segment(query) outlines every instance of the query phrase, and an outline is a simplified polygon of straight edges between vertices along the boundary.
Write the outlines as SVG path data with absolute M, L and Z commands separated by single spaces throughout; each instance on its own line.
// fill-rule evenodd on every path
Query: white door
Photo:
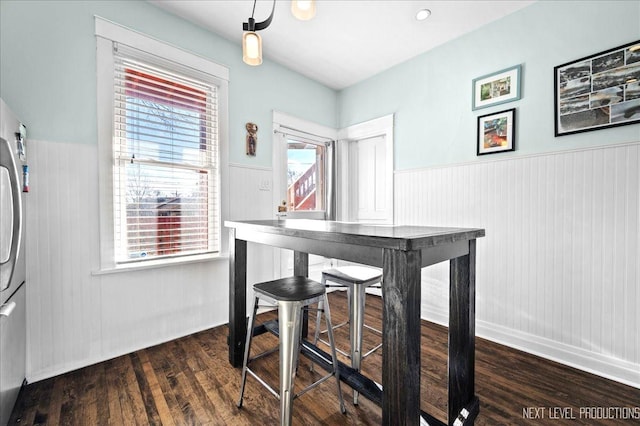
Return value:
M 338 211 L 340 220 L 356 222 L 393 224 L 393 116 L 388 116 L 349 127 L 340 131 L 343 137 L 339 154 L 340 165 L 338 169 L 339 199 Z
M 350 198 L 354 203 L 352 209 L 356 222 L 375 222 L 386 221 L 391 215 L 392 206 L 388 202 L 387 196 L 388 190 L 388 174 L 386 170 L 387 164 L 387 157 L 385 136 L 381 135 L 352 142 L 352 157 L 353 165 L 350 169 L 352 175 L 350 188 L 355 194 Z

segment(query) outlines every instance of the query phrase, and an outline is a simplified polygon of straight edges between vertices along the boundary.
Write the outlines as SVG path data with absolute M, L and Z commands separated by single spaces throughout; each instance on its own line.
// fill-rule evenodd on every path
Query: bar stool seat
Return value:
M 290 425 L 292 420 L 292 410 L 293 400 L 332 376 L 336 377 L 337 389 L 341 413 L 346 412 L 343 400 L 339 377 L 339 372 L 328 302 L 324 285 L 305 277 L 295 276 L 256 284 L 253 286 L 254 292 L 254 305 L 249 319 L 243 366 L 241 387 L 238 408 L 242 407 L 243 398 L 247 373 L 253 376 L 275 396 L 280 400 L 281 413 L 280 411 L 281 425 Z M 294 392 L 294 385 L 302 332 L 302 310 L 315 303 L 322 304 L 328 329 L 329 342 L 331 349 L 333 371 L 296 394 Z M 279 362 L 279 370 L 280 388 L 278 393 L 248 367 L 250 362 L 274 351 L 270 350 L 250 358 L 250 351 L 255 319 L 260 300 L 264 300 L 278 308 Z
M 372 287 L 381 287 L 382 273 L 378 269 L 354 265 L 325 270 L 322 274 L 322 283 L 327 287 L 347 287 L 349 314 L 349 320 L 332 327 L 335 329 L 349 323 L 350 349 L 349 354 L 339 349 L 337 351 L 351 359 L 352 368 L 360 372 L 362 360 L 380 348 L 382 343 L 378 344 L 363 355 L 362 350 L 363 328 L 367 328 L 382 336 L 382 332 L 364 323 L 364 313 L 366 296 L 365 289 Z M 319 338 L 320 334 L 326 332 L 320 330 L 321 312 L 320 305 L 316 320 L 316 331 L 314 337 L 314 345 L 319 341 L 329 345 L 329 343 Z M 353 391 L 353 403 L 358 405 L 358 392 Z M 330 282 L 335 284 L 326 284 Z

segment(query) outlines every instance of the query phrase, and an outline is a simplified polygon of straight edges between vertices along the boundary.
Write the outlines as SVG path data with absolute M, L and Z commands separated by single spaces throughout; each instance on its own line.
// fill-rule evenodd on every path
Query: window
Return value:
M 335 219 L 335 192 L 334 187 L 336 130 L 331 128 L 274 110 L 274 159 L 273 164 L 274 172 L 274 204 L 280 207 L 284 204 L 287 213 L 281 211 L 280 216 L 285 215 L 289 218 L 324 219 Z
M 287 137 L 287 205 L 289 211 L 320 211 L 325 210 L 326 162 L 327 149 L 325 145 L 321 144 L 305 142 Z
M 104 216 L 102 238 L 113 243 L 102 243 L 102 260 L 103 269 L 153 260 L 164 263 L 167 259 L 220 252 L 220 159 L 221 122 L 226 119 L 227 82 L 210 71 L 227 70 L 201 58 L 96 18 L 96 32 L 98 36 L 98 82 L 99 140 L 101 156 L 101 183 L 111 191 L 101 191 L 101 203 Z M 111 117 L 108 129 L 101 117 Z M 104 113 L 104 104 L 111 105 L 111 111 Z
M 116 262 L 125 262 L 137 259 L 210 252 L 216 250 L 218 237 L 213 220 L 215 216 L 215 159 L 217 155 L 216 116 L 216 91 L 214 87 L 118 54 L 115 67 L 114 146 L 114 209 L 116 252 Z

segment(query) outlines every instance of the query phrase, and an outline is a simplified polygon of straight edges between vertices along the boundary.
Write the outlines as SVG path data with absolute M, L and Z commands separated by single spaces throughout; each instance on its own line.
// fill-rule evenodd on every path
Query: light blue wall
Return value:
M 477 115 L 517 107 L 516 152 L 495 155 L 510 156 L 596 145 L 640 140 L 640 124 L 555 138 L 553 134 L 553 67 L 584 56 L 640 39 L 640 1 L 542 1 L 338 93 L 269 61 L 256 69 L 241 63 L 240 46 L 173 16 L 145 2 L 138 1 L 25 1 L 1 0 L 0 5 L 0 95 L 28 125 L 30 138 L 96 144 L 95 67 L 94 14 L 209 58 L 230 68 L 230 162 L 267 167 L 271 165 L 271 112 L 275 109 L 331 127 L 343 127 L 392 113 L 396 114 L 395 165 L 398 170 L 475 160 Z M 515 65 L 523 64 L 523 98 L 518 101 L 476 111 L 471 111 L 471 81 L 477 77 Z M 258 157 L 247 157 L 244 152 L 244 124 L 252 120 L 260 126 Z
M 476 138 L 477 116 L 516 107 L 516 152 L 495 154 L 495 158 L 640 140 L 640 128 L 638 124 L 554 138 L 554 91 L 553 68 L 558 65 L 640 39 L 640 1 L 540 1 L 490 25 L 455 40 L 340 92 L 338 98 L 338 114 L 340 128 L 395 112 L 395 169 L 400 170 L 463 162 L 476 160 Z M 472 112 L 472 79 L 510 67 L 517 64 L 523 65 L 522 100 L 483 109 Z
M 96 115 L 96 69 L 94 23 L 94 14 L 213 60 L 230 68 L 229 102 L 230 162 L 267 167 L 271 166 L 272 110 L 275 109 L 331 127 L 336 127 L 337 96 L 335 91 L 267 60 L 259 67 L 249 67 L 242 62 L 240 45 L 229 41 L 172 15 L 144 1 L 24 1 L 2 0 L 0 4 L 0 95 L 28 126 L 28 137 L 35 139 L 92 144 L 97 144 Z M 246 157 L 245 152 L 245 125 L 248 120 L 260 126 L 257 157 Z

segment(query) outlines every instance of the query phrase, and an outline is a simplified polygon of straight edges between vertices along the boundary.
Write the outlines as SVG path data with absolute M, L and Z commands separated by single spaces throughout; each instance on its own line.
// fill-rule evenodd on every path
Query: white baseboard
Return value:
M 507 346 L 584 371 L 640 389 L 640 364 L 636 364 L 544 338 L 484 321 L 476 320 L 476 336 Z M 422 318 L 444 326 L 448 326 L 448 313 L 432 306 L 428 307 L 422 304 Z
M 212 329 L 217 327 L 227 325 L 226 321 L 193 329 L 182 334 L 170 336 L 153 341 L 145 342 L 140 346 L 133 346 L 116 351 L 95 356 L 62 365 L 57 365 L 51 368 L 43 369 L 37 371 L 27 372 L 26 379 L 27 383 L 33 383 L 47 379 L 109 360 L 122 356 L 130 354 L 139 350 L 145 349 L 193 334 Z

